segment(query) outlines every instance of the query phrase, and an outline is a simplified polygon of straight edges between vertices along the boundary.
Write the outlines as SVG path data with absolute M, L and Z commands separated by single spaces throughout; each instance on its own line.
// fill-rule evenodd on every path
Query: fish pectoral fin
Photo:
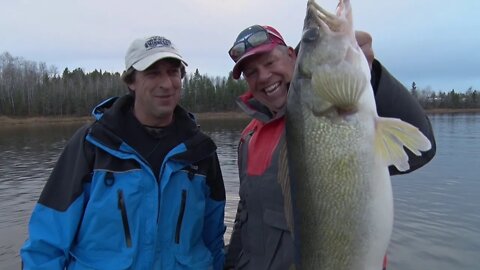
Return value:
M 406 171 L 409 169 L 408 156 L 403 147 L 404 146 L 417 156 L 421 155 L 421 151 L 427 151 L 431 148 L 431 144 L 427 137 L 416 127 L 408 123 L 396 118 L 383 118 L 379 117 L 376 122 L 376 132 L 375 141 L 376 153 L 380 154 L 383 160 L 389 165 L 393 165 L 400 171 Z
M 366 76 L 358 72 L 358 68 L 347 61 L 345 61 L 337 65 L 333 66 L 326 65 L 320 66 L 318 71 L 313 73 L 312 78 L 312 83 L 313 91 L 319 96 L 335 106 L 343 110 L 355 110 L 362 93 L 367 89 L 367 81 Z

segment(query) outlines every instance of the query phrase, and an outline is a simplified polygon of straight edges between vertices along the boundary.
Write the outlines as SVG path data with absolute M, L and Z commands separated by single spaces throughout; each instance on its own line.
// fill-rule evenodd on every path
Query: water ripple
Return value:
M 467 269 L 480 269 L 480 196 L 480 183 L 478 176 L 480 172 L 480 115 L 459 115 L 455 116 L 440 115 L 430 117 L 437 141 L 437 154 L 433 161 L 413 173 L 392 178 L 394 196 L 395 220 L 391 243 L 388 251 L 390 262 L 389 270 L 406 270 L 433 269 L 438 270 Z M 63 147 L 77 126 L 60 125 L 41 128 L 0 128 L 0 237 L 0 269 L 19 269 L 18 251 L 26 237 L 28 220 L 33 206 Z M 238 138 L 245 122 L 206 122 L 202 123 L 202 127 L 216 142 L 226 188 L 227 197 L 225 219 L 227 227 L 225 239 L 229 241 L 237 206 L 239 181 L 236 155 Z

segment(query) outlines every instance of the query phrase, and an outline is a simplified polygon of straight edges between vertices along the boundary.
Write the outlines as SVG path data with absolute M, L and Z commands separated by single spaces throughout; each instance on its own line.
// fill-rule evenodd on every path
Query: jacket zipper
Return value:
M 186 203 L 187 192 L 184 188 L 182 191 L 181 199 L 181 203 L 180 210 L 177 222 L 175 236 L 175 243 L 178 244 L 179 244 L 180 240 L 180 235 L 181 227 L 184 215 Z
M 123 192 L 120 188 L 117 192 L 118 196 L 118 209 L 120 210 L 121 214 L 125 237 L 127 247 L 131 248 L 132 244 L 132 243 L 130 231 L 128 220 L 125 203 L 124 199 Z

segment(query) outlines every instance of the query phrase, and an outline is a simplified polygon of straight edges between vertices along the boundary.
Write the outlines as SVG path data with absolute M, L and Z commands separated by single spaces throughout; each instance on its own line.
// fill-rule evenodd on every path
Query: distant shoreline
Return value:
M 473 108 L 455 109 L 450 109 L 438 108 L 436 109 L 428 109 L 426 110 L 427 114 L 448 114 L 467 113 L 480 113 L 480 108 Z
M 41 116 L 37 117 L 14 117 L 0 116 L 0 126 L 9 125 L 27 125 L 25 124 L 34 125 L 52 124 L 59 123 L 80 123 L 82 122 L 87 123 L 92 121 L 92 116 L 67 116 L 63 117 L 59 116 L 53 116 L 45 117 Z M 248 117 L 244 113 L 240 112 L 207 112 L 205 113 L 194 113 L 198 120 L 210 120 L 233 119 L 247 119 Z M 425 111 L 430 115 L 435 114 L 449 114 L 472 113 L 480 113 L 480 108 L 476 108 L 472 109 L 429 109 Z
M 70 123 L 88 123 L 93 121 L 92 116 L 46 116 L 24 117 L 18 117 L 0 116 L 0 126 L 11 125 L 42 125 L 47 124 Z M 206 112 L 204 113 L 194 113 L 195 117 L 199 120 L 210 120 L 233 119 L 246 119 L 249 117 L 241 112 Z

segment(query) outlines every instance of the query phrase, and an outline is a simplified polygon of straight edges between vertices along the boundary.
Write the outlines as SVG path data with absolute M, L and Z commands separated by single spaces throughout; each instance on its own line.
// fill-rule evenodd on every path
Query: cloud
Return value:
M 293 47 L 301 38 L 306 1 L 290 0 L 178 0 L 174 1 L 158 0 L 118 1 L 64 0 L 11 0 L 2 2 L 2 15 L 0 19 L 0 52 L 7 51 L 15 56 L 56 66 L 60 70 L 80 67 L 88 71 L 95 69 L 122 72 L 124 63 L 124 54 L 131 41 L 138 37 L 156 34 L 171 38 L 188 60 L 191 73 L 197 68 L 202 74 L 226 76 L 232 67 L 227 51 L 240 31 L 253 24 L 267 24 L 275 26 Z M 480 89 L 480 75 L 478 71 L 480 39 L 477 34 L 480 24 L 476 14 L 480 7 L 480 1 L 415 0 L 391 1 L 365 0 L 360 1 L 352 0 L 355 27 L 372 33 L 375 54 L 397 78 L 408 86 L 414 80 L 429 83 L 435 88 L 446 88 L 465 89 L 472 86 Z M 338 2 L 316 0 L 329 10 L 333 10 Z

